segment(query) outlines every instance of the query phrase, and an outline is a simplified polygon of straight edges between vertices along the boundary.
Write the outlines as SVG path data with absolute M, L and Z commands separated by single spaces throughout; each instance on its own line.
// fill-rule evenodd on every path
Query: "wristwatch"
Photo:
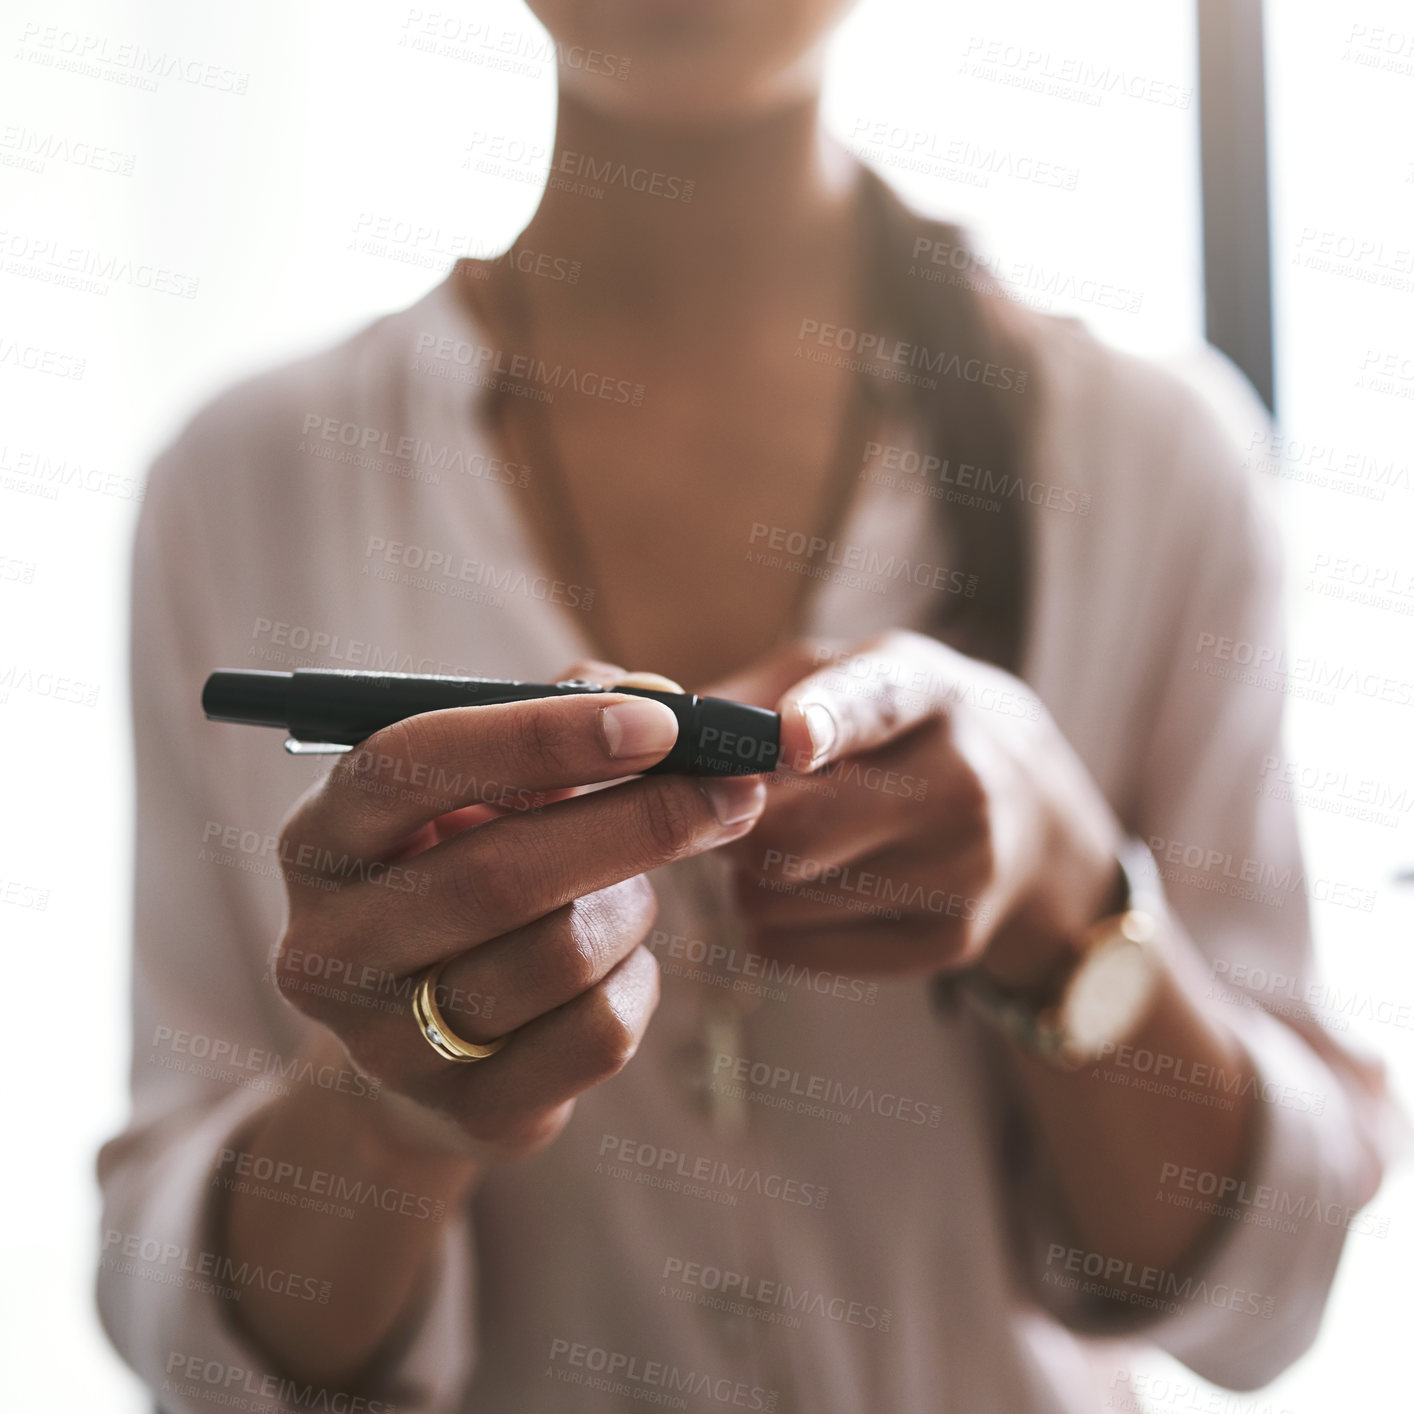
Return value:
M 958 998 L 1015 1041 L 1059 1069 L 1074 1070 L 1091 1063 L 1135 1033 L 1147 1015 L 1161 975 L 1162 962 L 1155 945 L 1160 907 L 1156 867 L 1147 847 L 1135 839 L 1126 843 L 1119 855 L 1118 907 L 1075 939 L 1074 960 L 1038 988 L 1016 991 L 1002 987 L 977 966 L 935 981 L 935 998 L 946 1005 Z

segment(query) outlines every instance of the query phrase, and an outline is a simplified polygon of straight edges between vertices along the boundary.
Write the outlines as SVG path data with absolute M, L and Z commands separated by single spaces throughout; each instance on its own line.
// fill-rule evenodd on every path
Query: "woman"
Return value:
M 1278 741 L 1281 696 L 1224 677 L 1217 644 L 1278 637 L 1274 552 L 1228 435 L 1178 381 L 1005 300 L 951 229 L 915 217 L 819 133 L 820 50 L 844 0 L 670 6 L 537 0 L 562 56 L 557 152 L 542 205 L 507 257 L 461 263 L 437 290 L 333 351 L 241 386 L 203 411 L 154 469 L 137 542 L 133 647 L 139 783 L 135 1118 L 99 1160 L 106 1201 L 100 1305 L 115 1342 L 173 1412 L 233 1394 L 260 1408 L 610 1409 L 641 1401 L 681 1408 L 1074 1410 L 1095 1407 L 1089 1336 L 1131 1334 L 1232 1387 L 1266 1382 L 1312 1339 L 1344 1235 L 1320 1213 L 1361 1207 L 1377 1186 L 1379 1080 L 1309 1022 L 1280 1020 L 1213 979 L 1310 968 L 1303 893 L 1248 886 L 1255 873 L 1300 879 L 1291 816 L 1255 786 Z M 312 781 L 264 735 L 197 719 L 204 673 L 244 663 L 624 681 L 624 664 L 782 711 L 784 770 L 767 781 L 634 777 L 672 744 L 670 713 L 623 693 L 427 715 L 381 733 Z M 495 1054 L 454 1062 L 427 1041 L 409 1003 L 435 968 L 434 997 L 453 1036 Z M 1279 1226 L 1211 1193 L 1291 1195 Z M 1166 899 L 1137 863 L 1133 840 L 1154 846 Z

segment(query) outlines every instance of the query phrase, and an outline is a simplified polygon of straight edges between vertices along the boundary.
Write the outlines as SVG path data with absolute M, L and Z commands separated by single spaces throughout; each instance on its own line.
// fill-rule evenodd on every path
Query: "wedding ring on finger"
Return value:
M 447 964 L 445 960 L 426 968 L 420 976 L 412 997 L 413 1012 L 420 1032 L 438 1055 L 452 1062 L 467 1063 L 485 1059 L 496 1053 L 509 1037 L 502 1036 L 484 1044 L 473 1043 L 457 1035 L 447 1023 L 437 1003 L 435 993 L 442 972 Z

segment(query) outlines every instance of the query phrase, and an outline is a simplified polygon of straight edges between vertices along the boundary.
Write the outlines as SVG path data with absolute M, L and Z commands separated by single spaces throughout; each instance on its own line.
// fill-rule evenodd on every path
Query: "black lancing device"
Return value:
M 773 711 L 721 698 L 635 687 L 606 687 L 579 679 L 547 684 L 484 678 L 362 672 L 354 670 L 300 669 L 290 672 L 254 670 L 213 671 L 202 690 L 202 706 L 208 720 L 281 728 L 287 732 L 286 749 L 299 754 L 346 751 L 392 723 L 426 712 L 456 707 L 494 705 L 568 695 L 611 692 L 648 698 L 665 704 L 678 719 L 679 735 L 669 754 L 641 774 L 680 774 L 712 777 L 771 773 L 778 766 L 781 718 Z

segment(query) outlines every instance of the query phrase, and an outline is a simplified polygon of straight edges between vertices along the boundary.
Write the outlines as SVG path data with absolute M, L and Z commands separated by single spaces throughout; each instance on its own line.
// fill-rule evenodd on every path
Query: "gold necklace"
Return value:
M 549 541 L 551 570 L 561 571 L 573 583 L 596 587 L 593 633 L 585 630 L 597 657 L 629 667 L 631 655 L 613 631 L 583 525 L 547 413 L 536 398 L 518 398 L 503 388 L 497 390 L 497 414 L 504 429 L 510 409 L 519 405 L 528 463 L 534 468 L 530 490 L 536 509 L 534 529 Z M 862 373 L 855 372 L 823 493 L 817 535 L 811 542 L 830 546 L 841 529 L 851 508 L 863 451 L 878 427 L 883 408 L 875 383 Z M 535 339 L 529 300 L 523 286 L 513 244 L 509 253 L 502 314 L 517 352 L 530 359 Z M 801 633 L 815 579 L 801 574 L 800 583 L 769 644 L 773 650 Z

